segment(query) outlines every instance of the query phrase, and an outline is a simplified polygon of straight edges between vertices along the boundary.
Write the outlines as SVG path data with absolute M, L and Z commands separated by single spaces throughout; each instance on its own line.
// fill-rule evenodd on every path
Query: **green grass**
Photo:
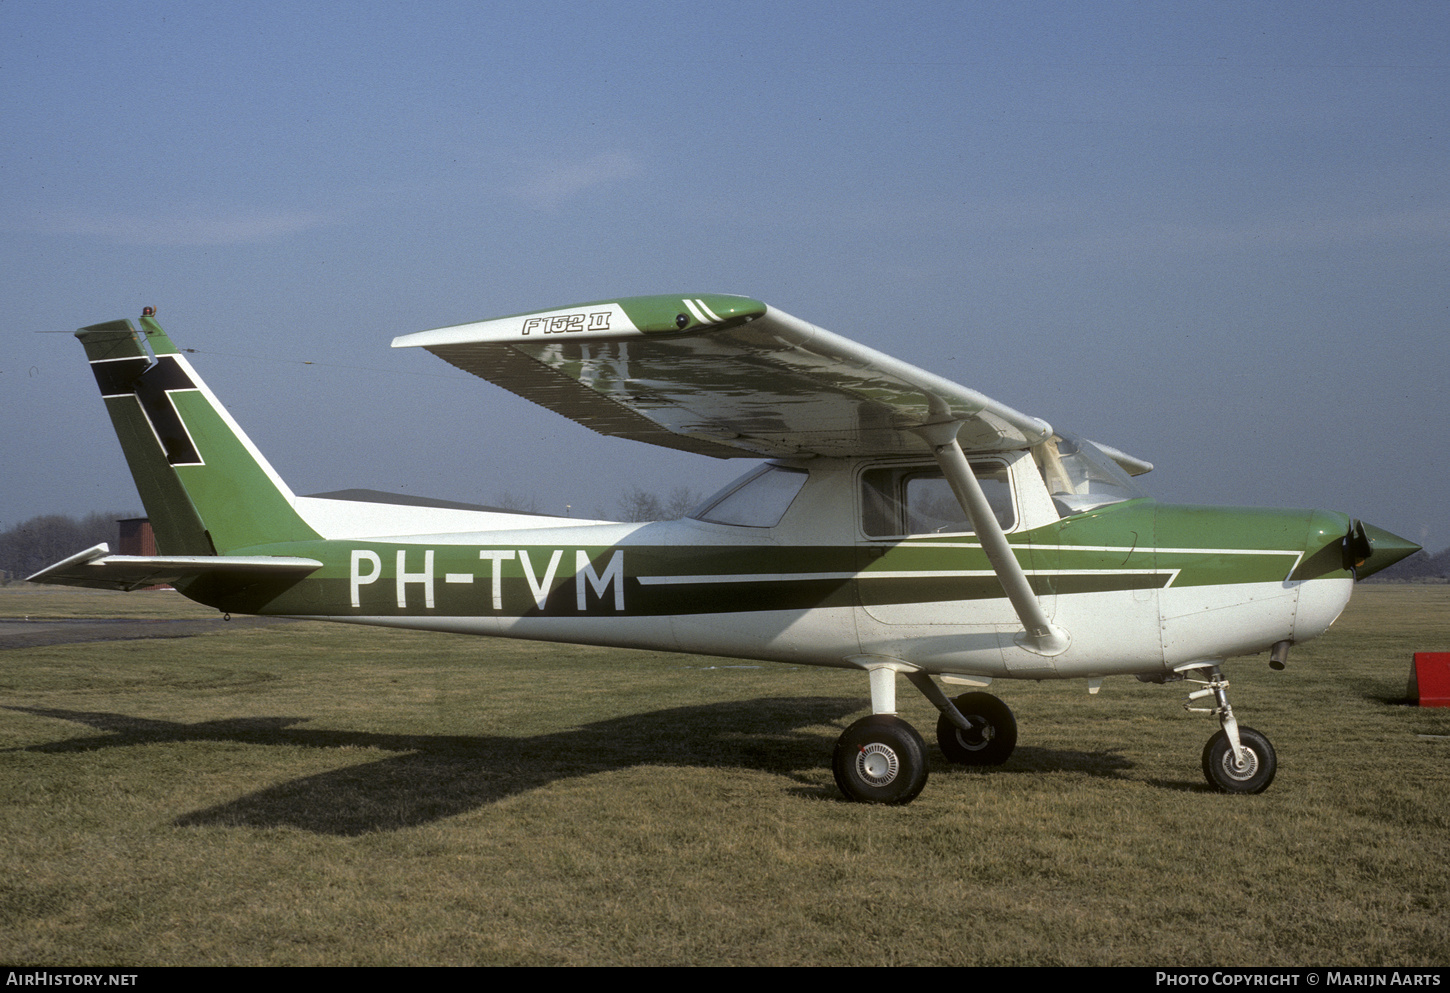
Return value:
M 956 769 L 934 754 L 928 788 L 909 808 L 870 808 L 841 801 L 828 766 L 835 736 L 868 708 L 864 674 L 306 623 L 227 629 L 197 637 L 0 650 L 0 961 L 34 964 L 1243 964 L 1442 965 L 1450 960 L 1450 740 L 1450 712 L 1401 705 L 1413 650 L 1450 650 L 1450 587 L 1365 586 L 1328 636 L 1292 651 L 1287 671 L 1273 674 L 1262 657 L 1229 666 L 1235 712 L 1277 745 L 1280 775 L 1263 796 L 1225 797 L 1204 788 L 1198 754 L 1217 723 L 1182 711 L 1183 684 L 1163 688 L 1115 678 L 1091 698 L 1080 683 L 995 683 L 1020 720 L 1020 747 L 1005 767 L 985 772 Z M 119 595 L 0 589 L 0 616 L 215 616 L 168 593 Z M 931 740 L 936 712 L 903 682 L 902 712 Z
M 80 589 L 57 586 L 36 586 L 21 582 L 0 586 L 0 619 L 28 619 L 35 620 L 109 618 L 122 619 L 207 619 L 219 616 L 215 609 L 190 601 L 168 589 L 141 591 L 130 593 Z

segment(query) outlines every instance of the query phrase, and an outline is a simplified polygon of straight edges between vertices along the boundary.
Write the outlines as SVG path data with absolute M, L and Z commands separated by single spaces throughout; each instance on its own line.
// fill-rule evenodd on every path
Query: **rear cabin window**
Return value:
M 863 532 L 869 537 L 890 537 L 931 534 L 973 533 L 972 525 L 939 468 L 898 466 L 869 469 L 861 475 Z M 971 467 L 1002 530 L 1009 530 L 1015 525 L 1015 510 L 1007 468 L 1003 463 L 972 463 Z
M 700 521 L 727 525 L 769 528 L 777 525 L 807 480 L 807 471 L 768 464 L 727 489 L 689 516 Z

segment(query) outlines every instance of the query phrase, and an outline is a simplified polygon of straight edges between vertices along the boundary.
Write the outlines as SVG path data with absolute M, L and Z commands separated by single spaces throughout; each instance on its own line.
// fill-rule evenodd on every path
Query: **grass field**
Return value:
M 1450 586 L 1365 586 L 1328 636 L 1292 651 L 1287 671 L 1271 673 L 1264 657 L 1233 662 L 1231 699 L 1242 722 L 1268 734 L 1279 750 L 1279 778 L 1263 796 L 1224 796 L 1205 789 L 1198 755 L 1217 722 L 1182 710 L 1183 688 L 1109 679 L 1095 698 L 1080 683 L 995 683 L 1020 720 L 1020 747 L 1003 768 L 961 771 L 935 756 L 928 788 L 909 808 L 876 808 L 842 802 L 829 771 L 834 737 L 868 706 L 863 674 L 306 623 L 222 628 L 193 638 L 96 642 L 0 651 L 0 961 L 29 964 L 1195 964 L 1444 965 L 1450 962 L 1450 739 L 1450 712 L 1402 705 L 1412 652 L 1450 649 Z M 0 588 L 0 617 L 212 617 L 171 593 L 115 594 Z M 931 740 L 936 712 L 903 682 L 901 711 Z

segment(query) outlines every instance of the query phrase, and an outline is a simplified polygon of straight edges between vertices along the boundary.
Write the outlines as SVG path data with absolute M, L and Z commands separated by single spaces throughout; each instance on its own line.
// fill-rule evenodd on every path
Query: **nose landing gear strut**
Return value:
M 1253 794 L 1263 792 L 1272 783 L 1277 767 L 1276 754 L 1267 737 L 1255 730 L 1238 724 L 1228 701 L 1226 692 L 1230 684 L 1223 676 L 1219 664 L 1209 664 L 1189 671 L 1201 673 L 1199 679 L 1185 673 L 1186 678 L 1205 687 L 1190 693 L 1184 708 L 1192 712 L 1215 714 L 1219 718 L 1221 729 L 1208 740 L 1202 753 L 1202 767 L 1208 783 L 1224 793 Z M 1210 708 L 1192 706 L 1195 702 L 1212 696 L 1215 705 Z

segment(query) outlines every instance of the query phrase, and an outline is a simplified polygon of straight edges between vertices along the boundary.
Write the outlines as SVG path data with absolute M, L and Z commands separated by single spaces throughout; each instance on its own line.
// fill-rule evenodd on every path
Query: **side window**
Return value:
M 869 469 L 862 474 L 862 524 L 864 533 L 872 538 L 927 534 L 972 533 L 971 525 L 939 468 L 896 466 Z M 1000 525 L 1007 531 L 1015 524 L 1015 511 L 1007 467 L 1000 463 L 975 463 L 971 466 Z

